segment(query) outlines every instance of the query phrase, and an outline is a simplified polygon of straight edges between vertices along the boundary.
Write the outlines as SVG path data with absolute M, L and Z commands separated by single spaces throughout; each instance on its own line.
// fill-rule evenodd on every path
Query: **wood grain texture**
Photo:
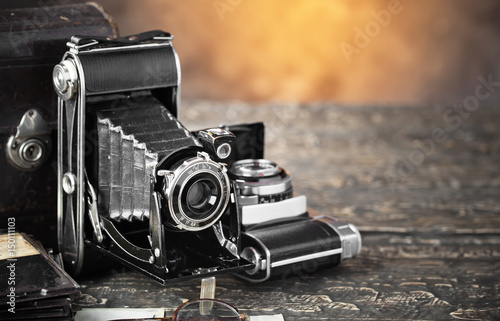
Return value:
M 363 237 L 363 250 L 357 258 L 346 261 L 336 268 L 284 280 L 273 280 L 260 284 L 248 284 L 229 275 L 217 277 L 216 298 L 227 301 L 250 315 L 282 313 L 287 320 L 500 320 L 500 139 L 500 109 L 485 103 L 476 110 L 451 123 L 445 116 L 449 106 L 417 106 L 413 107 L 309 105 L 249 105 L 241 103 L 220 103 L 192 101 L 184 104 L 180 120 L 191 130 L 223 124 L 264 120 L 267 124 L 266 141 L 266 157 L 275 161 L 293 174 L 295 191 L 308 196 L 308 207 L 359 226 Z M 83 294 L 75 303 L 81 307 L 164 307 L 172 311 L 182 302 L 199 297 L 199 280 L 163 287 L 135 272 L 120 268 L 103 274 L 79 279 Z M 445 137 L 436 142 L 432 138 L 437 127 Z

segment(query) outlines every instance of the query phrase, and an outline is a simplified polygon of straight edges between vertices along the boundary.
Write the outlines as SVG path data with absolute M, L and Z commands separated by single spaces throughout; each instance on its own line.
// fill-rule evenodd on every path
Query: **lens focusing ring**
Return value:
M 246 159 L 235 162 L 231 167 L 230 173 L 236 177 L 255 178 L 273 176 L 277 175 L 281 171 L 277 164 L 269 160 L 263 159 Z
M 231 167 L 229 171 L 230 175 L 239 191 L 240 204 L 244 203 L 248 205 L 252 204 L 277 202 L 288 199 L 293 197 L 293 190 L 291 182 L 292 178 L 290 174 L 283 169 L 277 166 L 274 162 L 263 159 L 249 159 L 235 162 Z
M 230 196 L 230 187 L 229 180 L 224 166 L 209 159 L 208 155 L 204 153 L 199 153 L 198 157 L 191 158 L 186 160 L 168 175 L 165 176 L 163 193 L 167 203 L 169 219 L 166 221 L 172 221 L 172 225 L 181 230 L 193 231 L 197 231 L 205 229 L 217 222 L 226 209 Z M 192 190 L 196 184 L 206 185 L 210 191 L 208 194 L 203 186 L 201 191 Z M 191 195 L 198 192 L 211 198 L 205 202 L 200 199 L 200 195 Z

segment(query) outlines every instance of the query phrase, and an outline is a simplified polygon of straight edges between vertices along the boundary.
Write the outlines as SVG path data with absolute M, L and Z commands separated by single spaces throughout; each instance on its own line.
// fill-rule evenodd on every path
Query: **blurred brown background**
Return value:
M 123 36 L 153 29 L 163 29 L 175 35 L 175 42 L 181 61 L 183 82 L 182 95 L 187 98 L 258 101 L 301 102 L 330 101 L 352 104 L 380 103 L 411 104 L 460 101 L 474 92 L 478 77 L 492 75 L 493 80 L 500 81 L 500 2 L 493 0 L 472 1 L 462 0 L 399 0 L 354 1 L 350 0 L 294 0 L 185 0 L 181 1 L 165 0 L 97 0 L 115 19 Z M 2 6 L 45 5 L 83 1 L 40 0 L 36 1 L 4 1 Z

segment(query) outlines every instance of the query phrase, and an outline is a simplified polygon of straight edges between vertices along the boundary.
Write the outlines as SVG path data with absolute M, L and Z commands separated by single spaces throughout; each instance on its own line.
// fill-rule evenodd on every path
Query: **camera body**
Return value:
M 361 237 L 356 227 L 325 217 L 312 217 L 308 215 L 305 196 L 294 196 L 290 174 L 272 162 L 264 159 L 264 123 L 257 123 L 215 127 L 194 132 L 187 130 L 178 120 L 180 81 L 180 64 L 169 33 L 161 31 L 152 31 L 130 37 L 113 39 L 74 36 L 68 44 L 69 50 L 53 71 L 54 88 L 58 96 L 58 241 L 66 269 L 75 274 L 82 272 L 88 248 L 95 249 L 149 276 L 163 284 L 224 273 L 233 273 L 249 281 L 262 282 L 277 274 L 289 275 L 297 265 L 308 264 L 318 268 L 333 266 L 360 253 Z

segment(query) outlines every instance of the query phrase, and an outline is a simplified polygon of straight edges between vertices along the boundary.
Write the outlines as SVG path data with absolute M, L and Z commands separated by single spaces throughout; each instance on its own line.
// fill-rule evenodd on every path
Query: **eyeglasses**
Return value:
M 197 300 L 189 301 L 179 306 L 175 311 L 171 318 L 154 318 L 132 319 L 127 319 L 111 320 L 114 321 L 162 321 L 166 320 L 177 321 L 249 321 L 249 318 L 243 313 L 240 314 L 237 309 L 225 302 L 214 299 L 199 299 Z
M 225 302 L 213 299 L 197 299 L 199 300 L 190 301 L 183 304 L 176 309 L 172 318 L 172 321 L 247 321 L 247 318 L 245 314 L 240 314 L 237 309 Z

